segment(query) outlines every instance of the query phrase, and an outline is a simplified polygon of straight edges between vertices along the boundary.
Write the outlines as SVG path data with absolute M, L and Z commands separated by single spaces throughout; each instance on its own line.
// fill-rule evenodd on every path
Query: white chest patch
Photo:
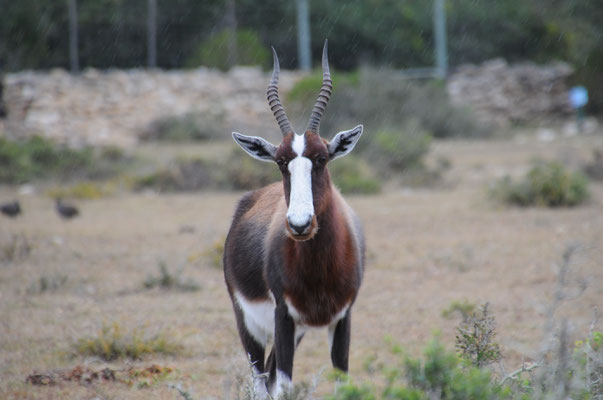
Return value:
M 305 149 L 305 136 L 296 134 L 293 139 L 292 146 L 293 151 L 298 155 L 289 162 L 288 169 L 290 173 L 290 181 L 291 187 L 289 207 L 287 213 L 287 217 L 290 223 L 303 226 L 311 220 L 314 214 L 311 173 L 312 171 L 312 162 L 307 158 L 302 156 Z
M 236 291 L 234 295 L 237 302 L 243 312 L 245 325 L 250 333 L 256 340 L 260 344 L 265 347 L 268 341 L 271 340 L 274 332 L 274 318 L 275 302 L 272 294 L 270 301 L 250 301 Z

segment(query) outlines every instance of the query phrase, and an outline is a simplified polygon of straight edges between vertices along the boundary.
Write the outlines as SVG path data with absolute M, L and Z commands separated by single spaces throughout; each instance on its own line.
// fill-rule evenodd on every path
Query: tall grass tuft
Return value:
M 77 353 L 84 356 L 95 356 L 107 361 L 110 361 L 122 358 L 139 359 L 146 355 L 159 354 L 165 354 L 169 355 L 176 354 L 182 350 L 182 346 L 174 342 L 165 334 L 160 334 L 152 336 L 147 336 L 143 330 L 135 329 L 131 332 L 125 333 L 117 322 L 110 325 L 104 325 L 98 332 L 96 337 L 80 339 L 75 346 Z
M 492 190 L 492 196 L 510 205 L 527 206 L 568 207 L 576 206 L 586 201 L 589 195 L 587 179 L 580 173 L 569 171 L 561 163 L 554 161 L 535 163 L 525 176 L 520 181 L 514 181 L 508 177 L 503 178 L 497 182 Z

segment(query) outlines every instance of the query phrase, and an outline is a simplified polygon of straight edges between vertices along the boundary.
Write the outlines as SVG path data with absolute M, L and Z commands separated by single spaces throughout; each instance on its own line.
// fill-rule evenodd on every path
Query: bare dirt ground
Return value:
M 0 244 L 6 249 L 13 235 L 23 235 L 31 246 L 31 252 L 13 261 L 0 263 L 0 399 L 179 399 L 179 394 L 167 384 L 180 382 L 195 398 L 223 398 L 236 369 L 245 370 L 245 360 L 235 327 L 234 318 L 221 271 L 205 253 L 225 237 L 239 193 L 202 193 L 175 195 L 128 194 L 79 203 L 83 216 L 67 223 L 56 216 L 51 199 L 39 194 L 19 197 L 26 214 L 16 220 L 0 219 Z M 498 337 L 508 370 L 538 355 L 546 315 L 556 281 L 557 268 L 566 245 L 577 242 L 581 248 L 573 259 L 569 284 L 571 291 L 585 284 L 584 294 L 566 302 L 558 314 L 569 318 L 572 338 L 584 337 L 590 326 L 593 305 L 603 306 L 603 184 L 591 184 L 592 197 L 588 204 L 574 209 L 510 208 L 496 204 L 486 196 L 488 184 L 505 173 L 515 175 L 525 171 L 533 157 L 556 158 L 577 166 L 588 158 L 594 146 L 603 146 L 602 135 L 541 142 L 532 137 L 510 141 L 459 141 L 436 143 L 431 158 L 443 156 L 452 162 L 444 185 L 429 189 L 390 188 L 379 196 L 347 197 L 364 221 L 369 248 L 365 282 L 354 308 L 350 373 L 359 381 L 372 379 L 363 368 L 364 360 L 373 355 L 386 360 L 389 352 L 385 337 L 390 336 L 411 354 L 417 355 L 436 330 L 452 349 L 457 321 L 442 318 L 441 312 L 457 299 L 479 304 L 489 301 L 498 324 Z M 165 332 L 185 349 L 176 356 L 149 356 L 137 361 L 118 360 L 110 363 L 73 354 L 76 340 L 96 335 L 103 325 L 117 322 L 126 333 L 138 329 L 150 334 Z M 174 372 L 145 388 L 118 382 L 81 383 L 62 381 L 52 386 L 37 386 L 25 381 L 34 372 L 68 371 L 79 365 L 99 371 L 106 366 L 116 370 L 153 365 L 174 367 Z M 330 368 L 326 332 L 318 331 L 307 334 L 296 354 L 294 381 L 309 380 L 323 367 Z M 202 289 L 192 292 L 142 288 L 146 276 L 157 275 L 159 261 L 173 271 L 181 269 L 182 278 L 199 283 Z M 12 199 L 16 189 L 0 188 L 0 199 Z M 333 384 L 325 380 L 319 385 L 319 393 L 330 393 Z M 60 283 L 40 290 L 40 279 Z

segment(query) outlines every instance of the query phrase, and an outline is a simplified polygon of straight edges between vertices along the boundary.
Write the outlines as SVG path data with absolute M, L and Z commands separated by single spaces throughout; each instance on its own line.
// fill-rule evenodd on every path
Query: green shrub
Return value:
M 189 113 L 179 116 L 171 116 L 158 119 L 151 123 L 147 129 L 141 135 L 141 139 L 148 141 L 163 141 L 180 142 L 223 139 L 225 138 L 224 132 L 229 131 L 225 125 L 224 116 L 222 113 L 214 113 L 207 112 L 203 113 Z
M 86 199 L 90 200 L 97 199 L 113 195 L 116 187 L 113 184 L 107 183 L 100 184 L 96 182 L 88 181 L 83 181 L 69 187 L 58 187 L 52 188 L 47 191 L 48 196 L 55 199 L 60 198 L 65 198 Z
M 296 82 L 292 89 L 287 94 L 287 100 L 295 105 L 294 106 L 300 105 L 303 107 L 311 106 L 315 102 L 322 84 L 323 75 L 322 70 L 314 70 L 311 74 L 304 77 Z M 336 72 L 331 69 L 331 78 L 333 82 L 333 87 L 337 88 L 341 86 L 346 87 L 357 87 L 359 83 L 359 72 Z
M 182 158 L 172 161 L 168 167 L 139 178 L 135 185 L 138 189 L 149 188 L 162 192 L 179 191 L 194 191 L 213 187 L 212 168 L 211 163 L 204 159 L 200 158 Z
M 36 179 L 51 178 L 65 180 L 80 178 L 99 179 L 114 175 L 130 161 L 118 148 L 106 148 L 94 149 L 87 147 L 80 149 L 73 149 L 58 145 L 51 141 L 38 136 L 34 136 L 24 140 L 14 141 L 0 138 L 0 183 L 19 184 Z
M 544 206 L 551 207 L 574 206 L 581 204 L 588 198 L 588 188 L 586 178 L 580 173 L 568 171 L 561 163 L 553 162 L 537 162 L 519 182 L 514 182 L 506 176 L 496 184 L 493 190 L 494 196 L 509 204 L 523 206 Z
M 0 263 L 12 263 L 21 261 L 31 254 L 34 247 L 30 238 L 24 234 L 11 234 L 8 236 L 0 235 Z
M 477 312 L 473 312 L 457 329 L 456 342 L 456 347 L 462 357 L 476 367 L 480 368 L 493 363 L 500 361 L 502 357 L 500 350 L 499 345 L 493 341 L 496 334 L 495 330 L 496 326 L 495 319 L 490 313 L 488 307 L 488 302 L 485 305 L 481 306 Z
M 457 312 L 462 318 L 462 322 L 467 322 L 474 312 L 476 305 L 466 300 L 458 301 L 456 300 L 451 302 L 451 304 L 445 309 L 441 313 L 442 317 L 449 319 Z
M 184 279 L 180 276 L 182 271 L 171 272 L 173 271 L 168 270 L 167 265 L 162 260 L 158 264 L 159 274 L 156 276 L 148 275 L 143 284 L 144 288 L 147 289 L 158 288 L 166 290 L 194 291 L 198 291 L 200 289 L 200 285 L 191 279 Z
M 26 293 L 29 295 L 36 295 L 45 293 L 56 292 L 60 290 L 66 286 L 68 280 L 68 276 L 64 274 L 59 273 L 57 274 L 40 276 L 38 280 L 35 281 L 27 288 Z
M 400 130 L 387 129 L 376 132 L 365 153 L 370 160 L 385 167 L 392 172 L 401 172 L 409 168 L 420 166 L 423 158 L 428 152 L 431 141 L 431 136 L 423 130 L 416 122 L 410 121 Z
M 271 163 L 261 163 L 245 154 L 238 148 L 234 148 L 228 157 L 218 162 L 211 162 L 201 158 L 182 158 L 173 161 L 168 167 L 139 178 L 135 186 L 139 189 L 150 188 L 163 192 L 178 191 L 194 191 L 208 189 L 247 190 L 257 189 L 280 179 L 280 174 L 277 167 Z
M 376 174 L 365 160 L 359 157 L 352 155 L 348 155 L 329 164 L 329 171 L 334 184 L 339 188 L 342 193 L 372 194 L 380 192 L 381 187 L 381 182 L 376 176 Z
M 574 352 L 573 356 L 576 367 L 572 375 L 579 379 L 581 384 L 577 385 L 582 393 L 588 395 L 582 396 L 585 398 L 603 398 L 603 332 L 593 331 L 588 338 L 576 342 L 574 346 Z
M 235 147 L 225 161 L 224 164 L 214 170 L 216 173 L 214 177 L 216 184 L 219 188 L 234 190 L 249 190 L 256 189 L 280 180 L 281 175 L 275 163 L 259 162 L 245 154 L 239 147 Z
M 140 330 L 135 330 L 130 333 L 124 333 L 118 323 L 114 323 L 110 326 L 104 325 L 97 335 L 98 336 L 79 340 L 76 345 L 76 350 L 78 354 L 86 356 L 93 356 L 102 358 L 103 360 L 110 361 L 121 358 L 140 359 L 142 356 L 150 354 L 175 354 L 181 350 L 181 346 L 168 339 L 168 335 L 162 334 L 150 337 Z
M 489 370 L 464 366 L 460 359 L 452 352 L 447 351 L 436 336 L 424 349 L 423 358 L 414 358 L 406 357 L 393 366 L 384 366 L 383 372 L 386 383 L 381 393 L 375 388 L 366 384 L 355 384 L 349 381 L 340 386 L 335 395 L 328 398 L 334 400 L 376 399 L 393 400 L 425 400 L 429 399 L 462 400 L 472 399 L 483 400 L 511 398 L 509 389 L 493 381 Z
M 232 65 L 229 65 L 229 44 L 232 39 L 233 34 L 236 35 L 236 63 L 239 65 L 259 65 L 265 67 L 270 63 L 271 57 L 270 53 L 255 32 L 250 30 L 240 30 L 235 33 L 229 30 L 224 30 L 208 39 L 199 46 L 185 64 L 189 67 L 206 66 L 226 70 Z
M 333 74 L 334 82 L 334 91 L 321 124 L 321 132 L 335 132 L 362 123 L 366 128 L 359 146 L 364 146 L 363 142 L 370 142 L 374 133 L 387 128 L 405 126 L 409 120 L 415 120 L 422 131 L 428 132 L 437 138 L 452 137 L 482 137 L 491 135 L 490 129 L 482 123 L 478 122 L 468 110 L 456 107 L 451 104 L 444 86 L 435 80 L 424 83 L 401 79 L 400 74 L 394 71 L 381 71 L 367 69 L 338 78 L 339 73 Z M 319 74 L 315 74 L 297 83 L 288 96 L 295 112 L 306 111 L 314 102 L 319 91 L 321 79 Z

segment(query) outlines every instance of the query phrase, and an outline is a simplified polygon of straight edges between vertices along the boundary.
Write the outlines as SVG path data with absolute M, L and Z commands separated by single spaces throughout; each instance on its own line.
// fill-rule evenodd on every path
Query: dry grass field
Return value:
M 25 214 L 16 220 L 0 219 L 0 279 L 0 399 L 177 399 L 181 396 L 168 385 L 179 383 L 197 399 L 224 398 L 237 370 L 247 371 L 222 273 L 213 260 L 216 244 L 224 240 L 239 193 L 202 193 L 168 195 L 123 193 L 112 197 L 78 203 L 82 216 L 69 222 L 58 219 L 52 200 L 42 194 L 19 196 Z M 364 221 L 369 250 L 365 281 L 354 309 L 352 326 L 351 373 L 358 381 L 372 379 L 362 366 L 368 357 L 387 358 L 389 346 L 384 339 L 389 336 L 415 356 L 437 330 L 452 349 L 458 319 L 444 319 L 440 314 L 456 299 L 478 304 L 489 302 L 497 321 L 498 336 L 508 370 L 538 356 L 546 314 L 556 282 L 556 272 L 567 244 L 579 244 L 579 249 L 572 261 L 567 289 L 576 292 L 586 288 L 579 297 L 565 301 L 558 315 L 568 317 L 571 337 L 577 339 L 587 334 L 595 305 L 603 306 L 603 184 L 591 184 L 592 197 L 586 205 L 570 209 L 514 208 L 500 205 L 488 198 L 487 186 L 503 174 L 517 175 L 525 171 L 534 157 L 558 159 L 576 167 L 589 158 L 594 146 L 603 146 L 603 137 L 599 135 L 542 142 L 531 136 L 510 141 L 455 141 L 436 143 L 429 157 L 445 157 L 452 162 L 443 184 L 427 189 L 388 187 L 378 196 L 346 196 Z M 136 330 L 142 335 L 162 334 L 182 347 L 175 355 L 151 354 L 136 360 L 120 359 L 110 362 L 75 354 L 77 340 L 96 336 L 101 328 L 115 323 L 126 333 Z M 330 369 L 326 331 L 312 331 L 304 338 L 296 355 L 294 381 L 310 381 L 321 368 Z M 107 367 L 119 372 L 117 381 L 101 380 L 90 383 L 58 379 L 55 385 L 34 385 L 25 381 L 30 374 L 60 374 L 79 366 L 97 371 Z M 184 281 L 199 283 L 199 291 L 143 287 L 146 278 L 159 274 L 160 263 Z M 127 385 L 128 373 L 155 365 L 173 368 L 172 372 L 144 383 L 136 377 Z M 0 201 L 17 196 L 11 187 L 0 189 Z M 333 384 L 323 379 L 318 393 L 330 393 Z

